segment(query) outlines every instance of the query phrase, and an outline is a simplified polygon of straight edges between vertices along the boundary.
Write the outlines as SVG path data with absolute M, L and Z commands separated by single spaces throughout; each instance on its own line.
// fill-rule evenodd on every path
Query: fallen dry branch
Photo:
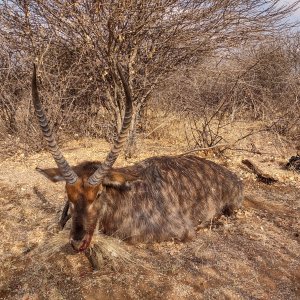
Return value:
M 248 167 L 256 176 L 258 181 L 260 181 L 266 184 L 272 184 L 278 181 L 278 180 L 274 178 L 274 177 L 270 175 L 265 173 L 261 170 L 251 161 L 247 159 L 243 159 L 245 160 L 242 160 L 242 163 Z
M 93 246 L 95 247 L 90 247 L 85 251 L 85 255 L 89 261 L 94 271 L 100 270 L 100 269 L 104 262 L 104 257 L 103 257 L 101 249 L 96 245 Z
M 187 155 L 195 152 L 206 151 L 218 149 L 218 150 L 222 148 L 222 150 L 228 149 L 229 144 L 219 144 L 212 146 L 208 147 L 198 148 L 187 151 L 181 154 L 183 157 L 183 155 Z
M 286 168 L 289 170 L 293 170 L 299 172 L 300 172 L 300 156 L 298 153 L 296 156 L 292 156 L 289 160 L 290 161 L 286 164 Z

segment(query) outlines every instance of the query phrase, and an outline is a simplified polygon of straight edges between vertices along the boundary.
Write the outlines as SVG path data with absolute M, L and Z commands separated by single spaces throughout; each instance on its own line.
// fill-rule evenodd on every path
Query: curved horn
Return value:
M 47 140 L 48 148 L 54 159 L 59 169 L 67 183 L 72 184 L 76 182 L 78 178 L 76 174 L 72 169 L 60 151 L 58 146 L 48 124 L 48 121 L 43 110 L 39 97 L 38 88 L 37 89 L 36 67 L 34 63 L 34 66 L 32 80 L 32 97 L 36 115 L 38 117 L 39 123 L 43 133 L 45 139 Z
M 132 117 L 132 97 L 130 89 L 125 79 L 119 64 L 117 64 L 117 69 L 123 86 L 126 99 L 124 119 L 123 120 L 122 127 L 117 140 L 114 144 L 111 150 L 107 156 L 105 160 L 101 165 L 88 180 L 88 184 L 94 185 L 98 184 L 111 168 L 115 162 L 125 142 L 130 125 Z

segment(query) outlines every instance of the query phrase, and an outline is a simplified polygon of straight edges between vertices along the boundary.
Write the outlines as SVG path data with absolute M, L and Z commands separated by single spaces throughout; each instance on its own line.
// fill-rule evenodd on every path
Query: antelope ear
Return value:
M 42 168 L 36 167 L 36 171 L 37 171 L 53 182 L 65 181 L 64 177 L 61 174 L 58 168 L 40 169 Z
M 137 176 L 125 173 L 118 171 L 110 171 L 103 179 L 102 184 L 105 186 L 107 186 L 121 189 L 126 187 L 129 188 L 132 182 L 135 181 L 139 180 L 139 178 Z

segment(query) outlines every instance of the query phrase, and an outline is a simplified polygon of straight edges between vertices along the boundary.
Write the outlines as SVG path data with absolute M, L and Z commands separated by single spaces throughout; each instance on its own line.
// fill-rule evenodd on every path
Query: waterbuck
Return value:
M 196 227 L 204 226 L 214 218 L 224 213 L 229 214 L 240 205 L 242 198 L 242 184 L 238 177 L 224 167 L 207 160 L 191 155 L 152 157 L 128 167 L 118 168 L 112 168 L 126 139 L 132 115 L 132 99 L 131 92 L 120 66 L 118 66 L 118 77 L 123 86 L 126 102 L 123 124 L 117 140 L 106 158 L 104 162 L 84 162 L 76 166 L 71 167 L 61 153 L 50 129 L 39 99 L 35 66 L 33 71 L 32 86 L 32 94 L 35 111 L 48 146 L 58 168 L 37 169 L 44 175 L 53 182 L 65 181 L 72 219 L 70 234 L 70 242 L 75 250 L 84 252 L 89 246 L 98 221 L 99 228 L 104 234 L 111 235 L 130 242 L 148 242 L 175 239 L 183 241 L 194 237 Z

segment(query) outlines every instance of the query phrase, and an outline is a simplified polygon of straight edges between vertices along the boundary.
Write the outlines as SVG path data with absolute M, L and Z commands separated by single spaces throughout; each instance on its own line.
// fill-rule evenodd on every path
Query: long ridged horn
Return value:
M 132 97 L 130 89 L 125 79 L 119 64 L 117 64 L 117 69 L 123 86 L 126 99 L 124 119 L 123 120 L 122 126 L 117 140 L 114 144 L 111 150 L 107 156 L 105 160 L 101 165 L 88 180 L 88 184 L 94 185 L 99 184 L 103 178 L 111 168 L 115 162 L 126 140 L 132 117 Z
M 68 184 L 72 184 L 76 182 L 78 178 L 76 174 L 72 169 L 62 154 L 49 127 L 48 122 L 42 107 L 39 97 L 38 88 L 37 89 L 36 67 L 34 63 L 32 82 L 32 97 L 36 115 L 39 121 L 40 126 L 42 130 L 44 138 L 47 140 L 48 148 L 54 159 L 62 175 Z

